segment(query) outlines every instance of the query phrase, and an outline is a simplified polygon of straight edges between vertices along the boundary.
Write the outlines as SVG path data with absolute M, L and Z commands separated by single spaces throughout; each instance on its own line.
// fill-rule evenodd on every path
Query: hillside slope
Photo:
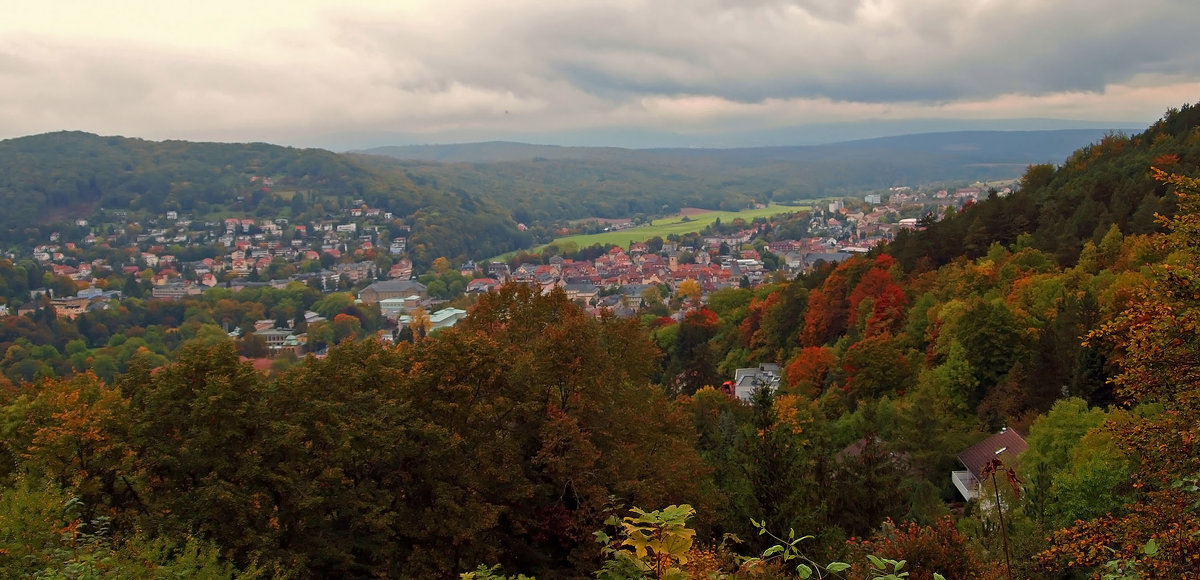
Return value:
M 1019 191 L 1007 198 L 988 200 L 930 226 L 923 232 L 902 233 L 889 250 L 909 270 L 922 258 L 928 258 L 931 265 L 944 264 L 962 254 L 972 259 L 985 254 L 992 243 L 1011 244 L 1023 233 L 1031 233 L 1034 247 L 1052 253 L 1064 266 L 1073 263 L 1086 241 L 1099 242 L 1114 222 L 1125 233 L 1148 233 L 1156 230 L 1155 213 L 1172 215 L 1176 200 L 1165 195 L 1167 188 L 1152 179 L 1151 167 L 1192 176 L 1200 167 L 1200 138 L 1196 137 L 1200 121 L 1200 107 L 1189 105 L 1171 111 L 1144 132 L 1130 136 L 1111 134 L 1072 153 L 1061 165 L 1041 164 L 1030 167 L 1022 179 Z
M 88 218 L 100 209 L 128 211 L 130 220 L 145 219 L 169 210 L 184 212 L 201 219 L 220 216 L 305 217 L 316 219 L 335 216 L 358 200 L 385 209 L 412 226 L 412 244 L 424 249 L 419 259 L 430 261 L 437 256 L 474 257 L 507 251 L 532 244 L 530 237 L 518 231 L 510 213 L 483 197 L 442 189 L 431 183 L 415 184 L 401 171 L 382 170 L 364 166 L 351 157 L 317 149 L 299 149 L 260 143 L 238 144 L 173 141 L 158 142 L 77 132 L 60 132 L 0 141 L 0 203 L 8 210 L 0 215 L 0 242 L 11 244 L 43 243 L 51 231 L 72 227 L 75 218 Z

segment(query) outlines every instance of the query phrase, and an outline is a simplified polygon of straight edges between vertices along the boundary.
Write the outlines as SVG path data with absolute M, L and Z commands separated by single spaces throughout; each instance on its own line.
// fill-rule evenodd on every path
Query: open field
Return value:
M 666 238 L 670 233 L 679 235 L 700 231 L 720 218 L 723 223 L 728 223 L 737 218 L 741 218 L 748 223 L 758 217 L 766 217 L 786 213 L 811 210 L 811 204 L 793 206 L 771 205 L 764 208 L 738 211 L 706 211 L 698 214 L 696 208 L 686 208 L 682 213 L 655 220 L 652 223 L 624 230 L 594 234 L 568 236 L 555 239 L 547 245 L 554 244 L 561 246 L 569 241 L 581 248 L 597 244 L 614 244 L 627 249 L 631 243 L 641 242 L 656 236 Z M 510 252 L 492 259 L 493 261 L 505 259 L 516 252 Z M 535 252 L 540 252 L 544 245 L 531 249 Z M 688 221 L 684 221 L 685 213 Z

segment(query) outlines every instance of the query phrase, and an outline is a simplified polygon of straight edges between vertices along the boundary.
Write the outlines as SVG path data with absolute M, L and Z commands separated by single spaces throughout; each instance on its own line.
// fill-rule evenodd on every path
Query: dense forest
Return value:
M 256 296 L 270 307 L 220 292 L 175 307 L 143 306 L 172 357 L 153 351 L 150 336 L 102 377 L 95 363 L 116 329 L 57 328 L 46 314 L 20 317 L 10 332 L 43 332 L 51 349 L 80 355 L 0 384 L 0 567 L 19 577 L 429 577 L 647 578 L 798 577 L 873 578 L 906 571 L 911 578 L 1190 578 L 1200 569 L 1199 451 L 1200 193 L 1197 108 L 1184 106 L 1139 135 L 1107 137 L 1055 166 L 1030 166 L 1019 193 L 974 204 L 875 253 L 754 288 L 727 289 L 689 300 L 678 313 L 648 303 L 637 318 L 591 317 L 558 291 L 543 295 L 520 285 L 483 295 L 460 325 L 393 345 L 361 339 L 373 316 L 346 300 L 295 287 Z M 292 314 L 315 307 L 344 325 L 326 358 L 309 358 L 264 375 L 240 360 L 241 345 L 220 334 L 221 322 Z M 1003 429 L 1023 434 L 1027 451 L 996 454 L 981 497 L 965 502 L 951 480 L 958 454 Z M 738 368 L 780 363 L 781 386 L 739 401 L 719 388 Z

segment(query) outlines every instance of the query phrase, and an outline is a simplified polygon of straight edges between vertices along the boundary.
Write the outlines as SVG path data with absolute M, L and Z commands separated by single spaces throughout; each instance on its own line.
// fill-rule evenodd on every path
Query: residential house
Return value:
M 740 368 L 735 371 L 735 377 L 733 381 L 726 381 L 722 386 L 721 390 L 731 397 L 735 397 L 744 401 L 750 401 L 755 391 L 761 388 L 765 388 L 774 391 L 779 388 L 781 373 L 780 365 L 773 363 L 762 363 L 758 367 Z
M 958 454 L 957 458 L 967 470 L 951 472 L 953 483 L 963 497 L 968 501 L 979 497 L 982 487 L 984 468 L 995 459 L 1001 459 L 1006 467 L 1015 467 L 1018 456 L 1028 448 L 1028 444 L 1018 432 L 1012 429 L 1006 428 Z
M 485 293 L 499 286 L 499 282 L 492 278 L 478 278 L 468 282 L 465 291 L 467 293 Z

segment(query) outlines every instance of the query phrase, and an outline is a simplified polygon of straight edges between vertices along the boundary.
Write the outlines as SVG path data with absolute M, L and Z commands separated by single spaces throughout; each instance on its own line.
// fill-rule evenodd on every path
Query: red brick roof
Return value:
M 1014 430 L 1006 428 L 964 451 L 957 455 L 959 460 L 974 476 L 978 480 L 982 481 L 981 471 L 991 460 L 999 457 L 1005 461 L 1007 466 L 1013 467 L 1017 456 L 1028 448 L 1028 444 L 1019 433 Z

